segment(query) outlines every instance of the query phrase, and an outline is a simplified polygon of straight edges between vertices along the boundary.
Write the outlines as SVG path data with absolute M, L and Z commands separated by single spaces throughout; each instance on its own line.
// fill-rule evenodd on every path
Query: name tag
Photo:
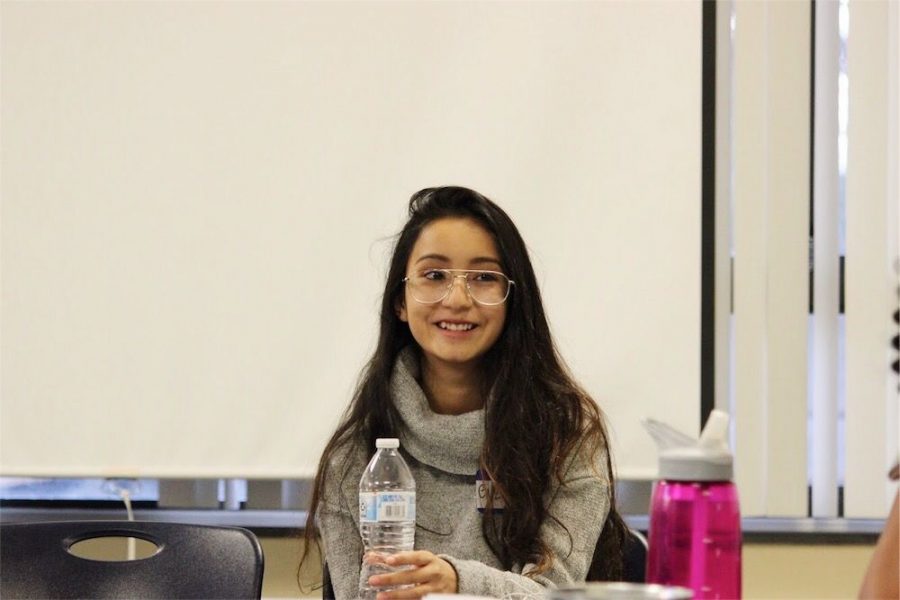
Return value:
M 502 498 L 494 489 L 493 481 L 487 478 L 479 468 L 476 474 L 475 489 L 476 503 L 476 507 L 479 512 L 483 514 L 487 506 L 488 498 L 492 498 L 492 511 L 502 513 L 505 506 Z

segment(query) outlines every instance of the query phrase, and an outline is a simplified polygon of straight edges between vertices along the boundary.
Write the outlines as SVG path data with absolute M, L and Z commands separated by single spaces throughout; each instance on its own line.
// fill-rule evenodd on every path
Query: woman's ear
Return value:
M 406 309 L 405 304 L 405 298 L 399 297 L 395 305 L 395 311 L 399 319 L 404 322 L 408 322 L 408 318 Z

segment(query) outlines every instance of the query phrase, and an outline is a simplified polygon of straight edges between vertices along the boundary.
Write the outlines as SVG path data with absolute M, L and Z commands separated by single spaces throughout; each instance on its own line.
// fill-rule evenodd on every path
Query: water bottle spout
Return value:
M 713 410 L 701 434 L 699 441 L 699 446 L 712 448 L 719 447 L 723 447 L 727 448 L 728 442 L 728 431 L 729 417 L 727 413 L 719 410 Z
M 645 428 L 655 441 L 659 450 L 662 451 L 675 448 L 687 447 L 696 445 L 697 440 L 675 429 L 667 424 L 651 418 L 645 418 L 641 421 Z

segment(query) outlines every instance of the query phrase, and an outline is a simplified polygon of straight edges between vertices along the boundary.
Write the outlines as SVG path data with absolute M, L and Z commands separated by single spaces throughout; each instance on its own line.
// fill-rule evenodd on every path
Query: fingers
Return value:
M 402 565 L 411 565 L 411 568 L 393 573 L 373 576 L 369 580 L 370 585 L 378 587 L 410 586 L 403 589 L 396 589 L 379 593 L 378 600 L 399 600 L 409 598 L 418 598 L 429 593 L 455 593 L 457 589 L 457 578 L 455 570 L 448 562 L 427 551 L 415 551 L 395 554 L 386 560 L 389 564 Z
M 386 558 L 390 555 L 380 552 L 370 551 L 365 553 L 362 560 L 363 564 L 367 565 L 384 564 L 386 563 Z
M 369 584 L 376 587 L 386 587 L 425 583 L 431 579 L 433 574 L 423 568 L 416 568 L 385 574 L 376 575 L 369 578 Z
M 422 583 L 433 577 L 435 569 L 429 567 L 438 559 L 433 553 L 426 551 L 406 551 L 384 557 L 383 562 L 394 567 L 409 565 L 409 568 L 390 573 L 373 576 L 369 580 L 370 585 L 382 587 L 387 586 L 414 584 Z
M 437 559 L 437 556 L 428 551 L 409 551 L 405 552 L 401 552 L 388 556 L 385 561 L 388 564 L 393 566 L 407 564 L 417 566 L 423 566 Z

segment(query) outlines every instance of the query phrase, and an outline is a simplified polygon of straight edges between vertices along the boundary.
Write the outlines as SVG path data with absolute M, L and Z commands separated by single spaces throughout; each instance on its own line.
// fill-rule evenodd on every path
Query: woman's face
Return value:
M 474 367 L 501 335 L 506 315 L 506 302 L 495 305 L 477 304 L 468 293 L 465 278 L 455 277 L 450 291 L 443 300 L 430 304 L 419 303 L 412 295 L 411 284 L 407 284 L 398 314 L 400 319 L 408 323 L 413 336 L 431 367 Z M 456 269 L 502 271 L 499 254 L 492 235 L 475 220 L 461 217 L 449 217 L 436 220 L 424 227 L 412 249 L 406 271 L 408 278 L 429 269 Z

